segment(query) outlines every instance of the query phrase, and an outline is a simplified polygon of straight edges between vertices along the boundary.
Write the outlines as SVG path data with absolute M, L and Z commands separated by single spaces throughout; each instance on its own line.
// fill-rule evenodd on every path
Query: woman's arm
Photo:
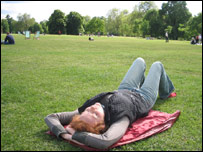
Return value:
M 63 126 L 69 124 L 71 121 L 73 116 L 80 113 L 78 113 L 78 110 L 77 110 L 76 110 L 72 112 L 68 112 L 54 113 L 49 115 L 44 119 L 48 127 L 50 128 L 51 132 L 53 132 L 58 138 L 63 133 L 67 133 L 67 132 L 64 128 Z
M 86 132 L 76 132 L 72 135 L 72 139 L 91 147 L 93 147 L 99 149 L 105 149 L 117 142 L 125 133 L 128 127 L 130 122 L 128 118 L 126 117 L 123 118 L 112 124 L 109 128 L 105 133 L 101 134 L 100 135 Z
M 72 135 L 67 133 L 65 134 L 61 134 L 61 137 L 64 139 L 71 141 L 80 145 L 85 145 L 77 141 L 72 139 Z

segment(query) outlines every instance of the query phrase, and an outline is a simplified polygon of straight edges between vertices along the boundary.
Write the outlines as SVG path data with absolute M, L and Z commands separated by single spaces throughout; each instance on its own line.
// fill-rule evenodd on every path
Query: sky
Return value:
M 5 18 L 8 13 L 14 20 L 17 20 L 17 16 L 20 14 L 22 15 L 25 13 L 29 14 L 31 18 L 35 18 L 36 22 L 40 23 L 39 22 L 44 20 L 48 20 L 51 15 L 54 11 L 54 10 L 59 9 L 67 15 L 72 11 L 75 11 L 79 13 L 83 16 L 89 15 L 91 18 L 97 16 L 97 17 L 101 17 L 102 16 L 107 17 L 107 15 L 108 11 L 114 8 L 120 9 L 121 11 L 127 9 L 130 14 L 133 10 L 134 6 L 139 4 L 141 2 L 139 1 L 1 1 L 1 19 Z M 186 1 L 187 3 L 187 7 L 192 14 L 193 16 L 198 14 L 198 13 L 202 12 L 202 1 Z M 161 10 L 162 2 L 167 3 L 167 1 L 154 1 L 159 10 L 160 8 Z

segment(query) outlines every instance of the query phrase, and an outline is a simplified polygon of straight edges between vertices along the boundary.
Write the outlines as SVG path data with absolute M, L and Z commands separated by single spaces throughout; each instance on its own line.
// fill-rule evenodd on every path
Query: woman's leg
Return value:
M 151 103 L 151 105 L 152 107 L 155 103 L 159 92 L 159 94 L 160 98 L 165 99 L 171 94 L 174 90 L 175 89 L 173 84 L 166 73 L 164 67 L 162 63 L 157 61 L 158 62 L 153 63 L 149 71 L 148 75 L 145 80 L 141 88 L 140 89 L 141 93 L 144 97 L 145 99 Z
M 144 74 L 146 67 L 146 65 L 144 59 L 143 59 L 139 57 L 135 60 L 126 74 L 119 87 L 118 90 L 125 89 L 131 90 L 135 89 L 139 89 L 142 85 L 145 79 L 145 75 Z

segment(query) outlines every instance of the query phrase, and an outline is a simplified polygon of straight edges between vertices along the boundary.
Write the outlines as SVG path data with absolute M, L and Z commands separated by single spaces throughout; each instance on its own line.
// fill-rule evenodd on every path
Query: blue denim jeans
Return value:
M 8 45 L 12 44 L 11 45 L 14 43 L 11 43 L 4 41 L 3 44 Z
M 127 90 L 138 92 L 145 100 L 145 101 L 150 103 L 151 107 L 152 108 L 155 103 L 157 99 L 158 93 L 161 99 L 166 99 L 174 90 L 175 89 L 173 84 L 166 73 L 164 67 L 162 63 L 158 61 L 152 64 L 147 77 L 145 78 L 145 73 L 146 65 L 144 59 L 143 59 L 139 57 L 135 60 L 126 74 L 119 87 L 118 90 L 125 89 L 129 89 Z

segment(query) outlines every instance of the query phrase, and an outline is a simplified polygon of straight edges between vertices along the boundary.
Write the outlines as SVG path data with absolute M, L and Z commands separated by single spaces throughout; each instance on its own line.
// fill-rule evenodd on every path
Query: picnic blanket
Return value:
M 107 149 L 104 150 L 108 150 L 116 147 L 119 146 L 131 143 L 139 140 L 144 139 L 148 137 L 164 131 L 172 127 L 172 126 L 179 116 L 180 115 L 180 111 L 178 110 L 175 112 L 171 114 L 163 112 L 152 110 L 151 109 L 148 115 L 148 116 L 141 118 L 135 121 L 127 130 L 123 137 L 117 142 L 111 146 Z M 86 146 L 87 145 L 80 145 L 71 141 L 65 140 L 64 141 L 68 142 L 73 145 L 77 146 L 83 149 L 90 151 L 100 151 L 102 150 L 98 149 Z M 46 134 L 53 135 L 54 135 L 51 131 L 47 131 Z

